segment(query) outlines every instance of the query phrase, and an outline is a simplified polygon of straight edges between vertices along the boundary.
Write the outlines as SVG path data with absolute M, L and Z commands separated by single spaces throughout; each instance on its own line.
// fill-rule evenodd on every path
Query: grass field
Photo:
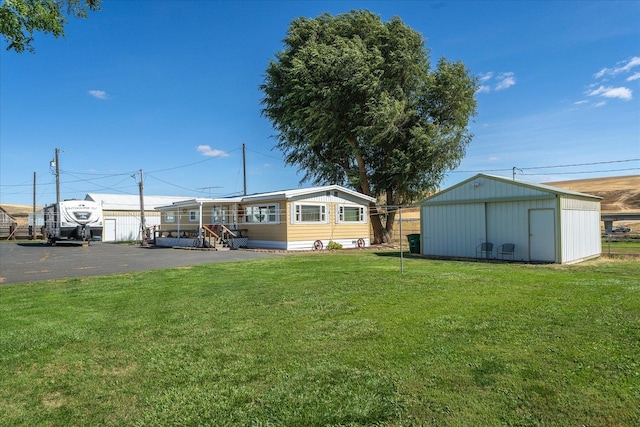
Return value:
M 640 426 L 640 263 L 635 259 L 626 261 L 601 259 L 570 266 L 457 262 L 406 258 L 402 274 L 396 252 L 341 251 L 295 255 L 238 263 L 215 264 L 155 272 L 0 286 L 0 425 L 66 425 L 369 426 L 453 425 L 570 426 Z

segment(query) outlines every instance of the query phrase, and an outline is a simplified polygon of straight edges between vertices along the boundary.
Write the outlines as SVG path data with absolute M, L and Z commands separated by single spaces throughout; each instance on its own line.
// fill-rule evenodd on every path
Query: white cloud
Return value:
M 606 98 L 616 98 L 626 100 L 632 100 L 632 91 L 625 87 L 609 87 L 601 86 L 596 89 L 589 91 L 586 95 L 593 96 L 602 96 Z
M 105 100 L 109 99 L 109 97 L 105 91 L 101 90 L 89 90 L 88 93 L 90 95 L 93 97 L 98 99 Z
M 197 151 L 201 153 L 203 155 L 209 157 L 225 157 L 229 154 L 225 151 L 216 149 L 212 149 L 209 145 L 200 145 L 198 146 L 197 147 Z
M 608 76 L 615 76 L 622 73 L 626 73 L 631 71 L 635 67 L 640 65 L 640 57 L 633 57 L 628 60 L 619 62 L 616 67 L 610 68 L 604 68 L 595 74 L 594 76 L 599 79 Z
M 589 102 L 586 100 L 582 100 L 574 102 L 574 105 L 579 105 L 586 104 Z
M 594 78 L 600 81 L 587 86 L 585 94 L 591 97 L 598 97 L 628 101 L 633 99 L 633 92 L 631 88 L 624 86 L 624 81 L 631 82 L 640 79 L 640 72 L 632 70 L 637 67 L 640 67 L 640 56 L 635 56 L 619 62 L 613 67 L 609 68 L 604 68 L 594 74 Z M 591 103 L 591 107 L 601 107 L 607 104 L 602 100 L 596 103 Z M 573 104 L 576 105 L 584 104 L 587 102 L 579 101 Z M 601 84 L 605 82 L 610 83 L 607 85 Z
M 626 81 L 632 81 L 640 79 L 640 72 L 637 72 L 627 78 Z
M 507 89 L 512 86 L 516 84 L 515 74 L 512 72 L 503 72 L 496 75 L 493 71 L 478 75 L 478 79 L 481 84 L 476 92 L 481 93 L 488 93 L 494 91 L 499 91 Z
M 496 156 L 492 156 L 487 159 L 491 162 L 499 161 L 498 160 L 500 159 Z
M 594 74 L 595 79 L 596 78 L 599 79 L 603 77 L 609 73 L 610 73 L 610 69 L 606 68 L 605 68 Z
M 485 82 L 489 80 L 493 77 L 493 72 L 487 72 L 489 73 L 485 73 L 478 76 L 480 77 L 478 77 L 481 82 Z
M 498 82 L 495 87 L 495 90 L 498 91 L 503 90 L 515 85 L 516 81 L 515 77 L 513 72 L 505 72 L 500 74 L 495 78 Z

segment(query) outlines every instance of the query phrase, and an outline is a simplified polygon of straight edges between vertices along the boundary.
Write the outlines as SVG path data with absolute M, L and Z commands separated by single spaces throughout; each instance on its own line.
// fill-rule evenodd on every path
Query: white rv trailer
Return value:
M 48 243 L 52 245 L 59 241 L 73 241 L 82 242 L 101 239 L 103 226 L 103 218 L 102 207 L 96 202 L 84 200 L 67 200 L 44 207 L 45 229 L 47 235 Z

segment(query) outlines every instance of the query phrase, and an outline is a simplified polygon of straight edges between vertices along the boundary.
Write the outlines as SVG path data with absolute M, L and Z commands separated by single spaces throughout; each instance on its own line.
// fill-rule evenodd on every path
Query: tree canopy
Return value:
M 64 26 L 67 21 L 67 16 L 72 16 L 78 18 L 86 18 L 88 11 L 100 10 L 101 0 L 5 0 L 0 6 L 0 32 L 7 43 L 7 49 L 20 53 L 25 51 L 34 52 L 32 44 L 34 38 L 32 34 L 36 31 L 53 34 L 57 38 L 65 35 Z
M 421 34 L 408 27 L 397 17 L 383 23 L 380 17 L 368 11 L 354 11 L 334 17 L 326 13 L 314 19 L 300 18 L 293 20 L 284 41 L 284 47 L 268 65 L 261 89 L 264 93 L 262 114 L 270 119 L 277 133 L 277 148 L 283 152 L 287 163 L 296 166 L 305 173 L 302 181 L 311 181 L 317 184 L 335 184 L 346 185 L 373 197 L 383 197 L 386 205 L 400 205 L 414 202 L 439 186 L 446 171 L 458 166 L 472 137 L 467 127 L 470 119 L 476 112 L 475 93 L 479 84 L 461 62 L 450 62 L 443 58 L 439 60 L 435 69 L 431 69 L 428 52 Z M 388 217 L 385 229 L 372 205 L 371 216 L 376 242 L 388 241 L 393 224 L 393 214 Z

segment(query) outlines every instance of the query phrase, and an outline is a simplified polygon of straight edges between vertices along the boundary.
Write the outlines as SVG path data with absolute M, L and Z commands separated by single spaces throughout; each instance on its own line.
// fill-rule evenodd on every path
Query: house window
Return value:
M 213 224 L 226 224 L 227 222 L 227 207 L 225 206 L 214 206 L 211 211 L 211 219 Z
M 200 220 L 199 210 L 192 210 L 190 211 L 189 212 L 189 221 L 192 222 L 196 222 Z
M 294 223 L 327 223 L 327 214 L 326 216 L 327 209 L 326 205 L 318 205 L 298 204 L 294 204 Z
M 165 211 L 164 217 L 166 223 L 174 223 L 175 221 L 175 212 L 173 211 L 167 211 L 166 213 Z
M 366 208 L 362 206 L 346 206 L 338 206 L 338 222 L 343 223 L 362 223 L 366 222 Z
M 245 207 L 245 223 L 279 223 L 279 205 L 274 204 L 272 205 L 259 205 L 249 206 Z

